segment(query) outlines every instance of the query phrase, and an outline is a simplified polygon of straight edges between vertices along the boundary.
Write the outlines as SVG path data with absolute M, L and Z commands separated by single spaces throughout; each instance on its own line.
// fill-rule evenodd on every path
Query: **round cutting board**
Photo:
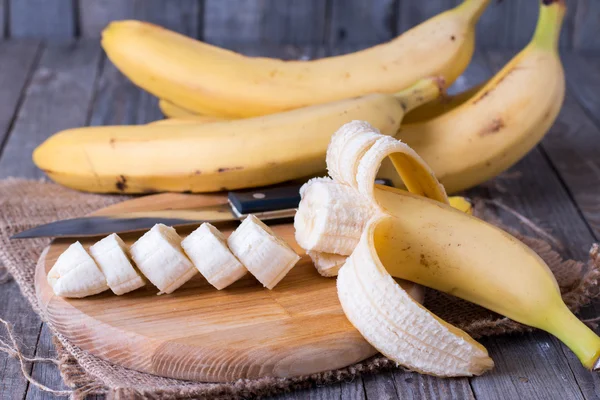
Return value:
M 109 291 L 82 299 L 68 299 L 55 296 L 46 280 L 46 275 L 58 257 L 74 240 L 55 240 L 43 254 L 36 271 L 36 289 L 41 306 L 50 322 L 64 335 L 76 345 L 99 357 L 129 368 L 167 377 L 207 382 L 221 382 L 268 376 L 289 377 L 315 373 L 347 366 L 376 354 L 376 350 L 368 344 L 346 319 L 337 296 L 335 279 L 320 277 L 311 261 L 296 243 L 292 223 L 272 225 L 273 230 L 302 255 L 302 259 L 273 290 L 266 289 L 250 274 L 226 289 L 219 291 L 206 282 L 199 274 L 172 294 L 157 296 L 158 289 L 150 285 L 119 297 Z M 138 198 L 109 207 L 93 214 L 98 215 L 120 212 L 189 208 L 226 202 L 224 195 L 190 195 L 169 193 Z M 140 234 L 123 234 L 122 238 L 131 245 Z M 235 223 L 218 226 L 227 236 L 235 227 Z M 86 249 L 100 238 L 80 239 Z M 177 229 L 183 237 L 192 230 Z

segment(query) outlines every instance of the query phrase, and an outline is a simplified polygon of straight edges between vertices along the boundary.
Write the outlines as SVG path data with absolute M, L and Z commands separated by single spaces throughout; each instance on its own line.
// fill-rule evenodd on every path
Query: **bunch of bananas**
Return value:
M 464 71 L 473 55 L 475 24 L 490 0 L 464 0 L 460 5 L 429 20 L 385 44 L 351 54 L 311 61 L 290 61 L 248 57 L 214 47 L 146 23 L 129 20 L 110 24 L 103 33 L 102 44 L 109 58 L 130 80 L 159 98 L 161 108 L 168 119 L 141 126 L 115 126 L 72 129 L 55 134 L 34 151 L 34 163 L 58 183 L 83 191 L 138 193 L 161 191 L 209 192 L 273 184 L 287 180 L 318 175 L 327 168 L 331 178 L 312 179 L 302 188 L 300 206 L 295 218 L 296 242 L 308 252 L 322 276 L 338 276 L 338 297 L 349 320 L 373 346 L 392 359 L 412 369 L 437 376 L 468 376 L 482 373 L 494 366 L 485 348 L 462 331 L 436 317 L 418 303 L 422 297 L 418 285 L 398 284 L 392 277 L 435 288 L 483 306 L 515 320 L 551 332 L 568 345 L 588 369 L 594 367 L 600 356 L 600 338 L 573 315 L 562 301 L 555 279 L 541 258 L 510 235 L 469 215 L 465 201 L 445 194 L 468 189 L 501 173 L 519 160 L 541 140 L 559 113 L 565 90 L 565 78 L 557 49 L 560 30 L 566 10 L 564 0 L 540 0 L 539 20 L 531 42 L 489 81 L 448 99 L 442 91 Z M 145 265 L 143 239 L 130 250 L 139 268 L 162 292 L 172 291 L 196 272 L 187 256 L 214 280 L 219 290 L 248 269 L 268 288 L 272 288 L 298 260 L 295 254 L 267 257 L 276 264 L 247 262 L 234 245 L 221 258 L 204 255 L 211 252 L 204 241 L 196 252 L 185 248 L 177 253 L 181 260 L 166 279 L 160 265 Z M 48 276 L 56 292 L 78 296 L 111 288 L 118 294 L 145 284 L 132 267 L 126 270 L 136 283 L 124 289 L 118 279 L 111 287 L 112 270 L 95 264 L 76 244 Z M 96 272 L 83 292 L 79 281 L 59 280 L 85 258 L 85 268 Z M 373 186 L 378 174 L 407 190 Z M 203 236 L 222 246 L 224 238 L 205 228 Z M 264 242 L 264 235 L 251 237 L 253 246 Z M 271 240 L 281 251 L 286 244 Z M 219 263 L 202 267 L 210 259 Z
M 475 25 L 490 0 L 465 0 L 462 4 L 419 25 L 387 43 L 351 54 L 310 61 L 290 61 L 248 57 L 194 40 L 150 24 L 136 21 L 113 22 L 103 31 L 102 44 L 111 61 L 137 85 L 160 98 L 164 114 L 173 118 L 142 126 L 88 127 L 68 130 L 55 134 L 36 149 L 33 155 L 34 163 L 56 182 L 82 191 L 137 193 L 168 191 L 210 192 L 273 184 L 292 179 L 319 175 L 325 168 L 325 152 L 332 133 L 342 125 L 353 120 L 366 120 L 386 135 L 394 136 L 409 144 L 432 168 L 449 193 L 469 188 L 495 176 L 515 163 L 540 141 L 555 119 L 562 103 L 565 85 L 557 44 L 565 9 L 563 1 L 543 1 L 536 31 L 530 43 L 495 76 L 482 85 L 448 100 L 435 85 L 449 85 L 465 70 L 473 54 Z M 398 183 L 389 163 L 384 163 L 379 174 Z M 405 113 L 409 122 L 400 125 Z

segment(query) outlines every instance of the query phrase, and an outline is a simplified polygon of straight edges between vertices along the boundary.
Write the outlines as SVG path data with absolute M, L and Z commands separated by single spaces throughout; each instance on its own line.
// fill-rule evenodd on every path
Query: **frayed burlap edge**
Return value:
M 235 382 L 222 384 L 200 383 L 165 378 L 126 369 L 99 359 L 73 345 L 50 325 L 56 347 L 61 375 L 68 386 L 74 388 L 71 398 L 81 398 L 91 394 L 106 394 L 109 399 L 140 398 L 148 399 L 215 398 L 242 398 L 260 397 L 305 388 L 352 380 L 366 373 L 374 373 L 397 367 L 395 363 L 380 355 L 343 369 L 295 378 L 265 378 L 254 380 L 239 380 Z M 79 193 L 48 183 L 14 179 L 0 181 L 0 263 L 7 268 L 36 313 L 41 314 L 33 284 L 33 275 L 40 250 L 50 242 L 46 239 L 39 239 L 23 243 L 26 250 L 8 242 L 7 237 L 22 229 L 57 218 L 76 217 L 128 198 L 123 196 L 102 196 Z M 564 261 L 551 247 L 548 242 L 522 235 L 504 226 L 498 221 L 490 220 L 495 224 L 510 232 L 532 248 L 546 261 L 553 271 L 572 269 L 580 270 L 579 279 L 561 286 L 563 297 L 570 309 L 576 312 L 598 295 L 598 282 L 600 278 L 600 259 L 598 246 L 594 245 L 590 253 L 591 261 L 586 265 L 570 260 Z M 435 309 L 448 301 L 459 302 L 461 307 L 468 306 L 467 315 L 477 316 L 476 320 L 464 320 L 460 323 L 454 323 L 475 337 L 530 331 L 532 329 L 462 301 L 434 291 L 428 291 L 426 305 L 439 315 L 444 313 L 444 309 Z M 7 193 L 21 197 L 18 201 L 10 202 Z M 37 218 L 48 209 L 53 212 Z

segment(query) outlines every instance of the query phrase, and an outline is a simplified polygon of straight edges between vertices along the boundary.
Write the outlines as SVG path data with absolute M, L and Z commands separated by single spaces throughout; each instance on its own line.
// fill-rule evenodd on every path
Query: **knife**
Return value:
M 262 220 L 288 219 L 293 217 L 300 201 L 299 190 L 302 184 L 294 184 L 228 192 L 228 203 L 183 210 L 167 210 L 135 212 L 61 220 L 35 227 L 13 235 L 10 239 L 19 239 L 43 237 L 85 237 L 146 230 L 158 223 L 178 227 L 199 225 L 204 222 L 212 223 L 243 220 L 248 214 L 253 214 Z
M 217 223 L 243 220 L 247 215 L 252 214 L 264 221 L 289 219 L 294 216 L 300 200 L 299 190 L 303 183 L 291 184 L 228 192 L 228 203 L 201 207 L 193 209 L 148 211 L 84 217 L 57 221 L 32 228 L 13 235 L 10 239 L 20 239 L 44 237 L 86 237 L 147 230 L 158 223 L 178 227 L 199 225 L 204 222 Z M 374 183 L 392 186 L 392 182 L 387 179 L 378 179 Z

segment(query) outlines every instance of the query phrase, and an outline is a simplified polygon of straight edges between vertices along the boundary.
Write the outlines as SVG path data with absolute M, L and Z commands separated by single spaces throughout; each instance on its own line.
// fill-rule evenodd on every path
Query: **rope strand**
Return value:
M 8 338 L 0 338 L 0 351 L 6 353 L 11 357 L 16 358 L 20 365 L 21 372 L 24 377 L 29 383 L 43 391 L 59 396 L 71 396 L 74 392 L 71 390 L 57 390 L 49 388 L 33 378 L 27 370 L 26 363 L 31 362 L 50 362 L 58 365 L 58 360 L 49 358 L 36 357 L 30 358 L 23 355 L 19 348 L 16 338 L 14 334 L 12 325 L 0 317 L 0 322 L 5 328 L 7 332 Z

